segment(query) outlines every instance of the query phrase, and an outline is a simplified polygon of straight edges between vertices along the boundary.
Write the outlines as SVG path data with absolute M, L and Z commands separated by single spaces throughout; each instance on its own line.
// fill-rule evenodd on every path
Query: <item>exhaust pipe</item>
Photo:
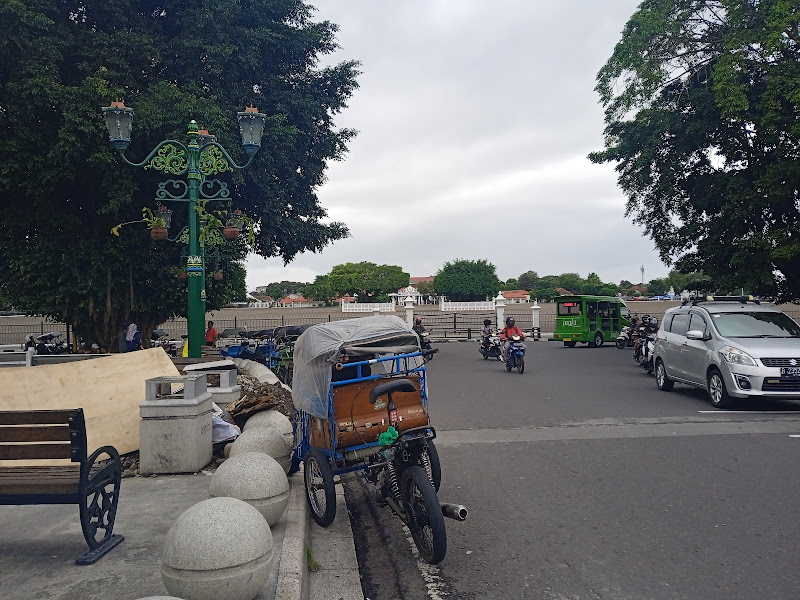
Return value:
M 443 516 L 449 518 L 460 521 L 464 521 L 468 515 L 468 511 L 466 507 L 462 505 L 446 503 L 440 503 Z

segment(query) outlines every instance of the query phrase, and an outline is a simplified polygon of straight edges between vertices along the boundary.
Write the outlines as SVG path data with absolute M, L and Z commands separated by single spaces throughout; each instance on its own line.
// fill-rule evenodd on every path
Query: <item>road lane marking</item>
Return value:
M 800 416 L 800 410 L 794 411 L 746 411 L 732 410 L 717 409 L 713 410 L 698 410 L 697 413 L 710 414 L 740 414 L 745 415 L 749 414 L 770 415 L 795 415 Z
M 482 429 L 437 431 L 436 444 L 443 446 L 470 444 L 517 443 L 551 441 L 616 439 L 703 436 L 713 435 L 796 434 L 800 425 L 800 415 L 795 419 L 784 419 L 752 421 L 724 421 L 713 419 L 691 422 L 661 422 L 598 424 L 580 424 L 561 426 L 502 429 Z
M 792 438 L 800 438 L 800 434 L 790 434 L 789 437 Z

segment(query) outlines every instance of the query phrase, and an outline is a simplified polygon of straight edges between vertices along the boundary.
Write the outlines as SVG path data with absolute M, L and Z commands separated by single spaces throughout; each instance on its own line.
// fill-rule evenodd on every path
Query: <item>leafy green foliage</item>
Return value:
M 598 74 L 596 89 L 605 108 L 605 149 L 590 155 L 592 162 L 615 162 L 619 184 L 628 197 L 626 212 L 654 240 L 663 261 L 687 273 L 700 270 L 722 288 L 743 288 L 784 301 L 800 301 L 800 89 L 800 13 L 795 2 L 772 0 L 745 3 L 738 0 L 645 0 L 628 22 L 613 53 Z
M 276 301 L 290 294 L 304 294 L 304 290 L 309 284 L 305 282 L 285 281 L 271 283 L 262 289 L 261 293 L 270 296 Z
M 378 296 L 394 293 L 409 284 L 409 274 L 403 271 L 401 267 L 390 265 L 379 265 L 369 262 L 362 262 L 358 263 L 348 263 L 334 266 L 326 278 L 330 290 L 333 294 L 342 295 L 348 293 L 352 295 L 358 294 L 360 301 L 377 301 Z
M 335 293 L 331 290 L 327 275 L 318 275 L 313 282 L 304 287 L 302 294 L 305 297 L 312 300 L 324 302 L 328 304 L 333 300 Z
M 535 286 L 539 279 L 538 274 L 534 271 L 528 271 L 518 276 L 518 283 L 519 289 L 527 290 L 531 290 Z
M 435 295 L 435 289 L 433 281 L 422 281 L 417 284 L 417 289 L 422 295 L 426 297 Z
M 452 301 L 481 301 L 496 296 L 501 288 L 501 284 L 496 274 L 495 266 L 483 259 L 473 261 L 461 259 L 450 262 L 446 262 L 435 276 L 434 287 L 437 295 L 443 295 Z
M 174 277 L 185 262 L 180 244 L 151 241 L 145 226 L 127 226 L 119 237 L 109 234 L 114 225 L 139 218 L 144 207 L 154 208 L 156 184 L 165 179 L 160 173 L 125 166 L 110 146 L 99 107 L 118 97 L 135 109 L 132 142 L 126 153 L 135 162 L 163 139 L 184 140 L 188 121 L 193 118 L 210 130 L 241 164 L 246 161 L 234 115 L 250 102 L 268 115 L 262 146 L 250 169 L 225 176 L 232 198 L 213 210 L 241 209 L 254 223 L 253 250 L 264 257 L 279 256 L 288 261 L 304 250 L 316 251 L 349 234 L 343 223 L 328 222 L 314 190 L 322 183 L 327 160 L 342 160 L 354 130 L 336 128 L 333 121 L 357 86 L 358 63 L 352 61 L 318 69 L 318 58 L 335 50 L 335 24 L 310 22 L 311 7 L 298 0 L 195 1 L 158 5 L 143 0 L 85 3 L 10 0 L 0 4 L 0 128 L 5 134 L 0 150 L 0 200 L 5 235 L 0 236 L 0 292 L 7 301 L 24 310 L 71 323 L 79 335 L 109 347 L 121 321 L 135 319 L 145 339 L 151 329 L 170 316 L 186 314 L 186 281 Z M 226 245 L 212 268 L 224 270 L 224 280 L 207 283 L 207 306 L 211 310 L 233 296 L 241 296 L 235 266 L 249 251 L 242 241 Z M 172 236 L 187 223 L 186 206 L 174 202 Z

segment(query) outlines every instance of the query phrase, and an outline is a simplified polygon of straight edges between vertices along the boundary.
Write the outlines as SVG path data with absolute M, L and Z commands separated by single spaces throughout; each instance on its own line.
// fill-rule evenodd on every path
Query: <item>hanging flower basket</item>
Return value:
M 180 279 L 187 279 L 188 277 L 188 275 L 185 270 L 182 270 L 178 272 L 176 276 Z
M 223 272 L 221 271 L 215 271 L 213 274 L 213 278 L 214 280 L 219 281 L 223 280 Z
M 152 227 L 150 230 L 151 234 L 151 238 L 155 240 L 162 240 L 167 239 L 168 233 L 168 229 L 165 227 Z
M 234 226 L 227 226 L 223 228 L 222 234 L 224 238 L 228 240 L 232 240 L 236 239 L 239 235 L 239 228 Z

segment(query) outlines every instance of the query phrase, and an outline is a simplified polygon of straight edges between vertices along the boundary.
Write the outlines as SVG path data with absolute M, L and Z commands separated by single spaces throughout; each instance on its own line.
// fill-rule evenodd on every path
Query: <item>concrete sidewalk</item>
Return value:
M 106 600 L 110 598 L 125 600 L 167 595 L 160 573 L 162 547 L 168 530 L 182 512 L 198 502 L 207 499 L 210 475 L 202 472 L 194 475 L 168 476 L 123 479 L 117 516 L 114 532 L 124 536 L 124 541 L 93 566 L 76 566 L 74 560 L 88 549 L 83 538 L 77 505 L 0 506 L 0 596 L 4 600 Z M 291 477 L 289 506 L 281 519 L 272 529 L 275 552 L 271 578 L 258 598 L 264 599 L 299 600 L 307 598 L 309 581 L 306 558 L 306 547 L 310 538 L 302 472 Z M 340 522 L 346 521 L 349 533 L 348 513 L 343 508 Z

